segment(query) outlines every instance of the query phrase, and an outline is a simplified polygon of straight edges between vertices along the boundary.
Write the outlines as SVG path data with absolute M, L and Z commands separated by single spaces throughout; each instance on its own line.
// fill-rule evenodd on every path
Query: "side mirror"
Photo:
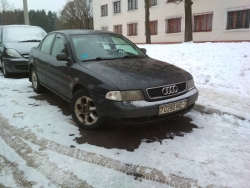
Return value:
M 67 55 L 68 54 L 62 53 L 61 53 L 57 55 L 56 58 L 58 61 L 69 61 L 69 59 Z
M 141 50 L 145 55 L 147 52 L 148 51 L 144 48 L 141 48 Z
M 60 61 L 67 61 L 67 63 L 68 61 L 67 66 L 70 66 L 72 63 L 71 59 L 69 59 L 71 58 L 66 55 L 68 54 L 63 53 L 59 53 L 56 57 L 57 60 Z

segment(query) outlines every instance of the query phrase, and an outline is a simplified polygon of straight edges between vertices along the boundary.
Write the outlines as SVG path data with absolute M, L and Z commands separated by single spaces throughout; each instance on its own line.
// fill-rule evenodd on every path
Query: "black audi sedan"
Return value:
M 29 52 L 31 48 L 37 46 L 41 40 L 45 37 L 47 33 L 41 28 L 37 26 L 21 25 L 6 25 L 4 26 L 0 26 L 0 66 L 2 70 L 4 77 L 8 77 L 13 73 L 28 73 L 28 68 Z
M 163 121 L 168 118 L 181 115 L 191 110 L 198 97 L 198 90 L 196 89 L 192 75 L 180 68 L 170 64 L 151 58 L 146 55 L 146 49 L 141 49 L 123 36 L 112 32 L 108 32 L 91 30 L 62 30 L 49 33 L 40 43 L 39 46 L 30 50 L 29 68 L 30 78 L 34 91 L 40 93 L 44 87 L 50 90 L 70 103 L 70 110 L 73 118 L 80 127 L 93 130 L 100 128 L 103 124 L 104 120 L 112 118 L 124 125 L 134 126 L 159 121 Z

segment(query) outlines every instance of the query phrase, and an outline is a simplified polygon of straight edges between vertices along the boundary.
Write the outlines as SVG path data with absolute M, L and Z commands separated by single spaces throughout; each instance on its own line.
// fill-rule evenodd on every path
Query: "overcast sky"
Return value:
M 67 2 L 69 0 L 27 0 L 28 6 L 28 10 L 41 10 L 43 9 L 47 11 L 45 12 L 52 11 L 58 13 L 58 11 L 62 10 L 64 6 Z M 23 9 L 23 0 L 7 0 L 12 7 L 13 5 L 15 9 Z

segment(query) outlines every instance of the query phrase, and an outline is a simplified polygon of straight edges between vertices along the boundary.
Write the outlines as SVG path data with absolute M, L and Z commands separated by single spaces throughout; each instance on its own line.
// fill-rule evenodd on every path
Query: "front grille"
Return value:
M 180 83 L 174 84 L 162 86 L 159 87 L 149 88 L 147 90 L 148 95 L 150 99 L 153 99 L 166 98 L 181 94 L 182 93 L 186 91 L 186 82 L 182 82 Z M 164 95 L 162 91 L 164 87 L 174 86 L 172 85 L 176 85 L 178 89 L 178 92 L 177 93 Z

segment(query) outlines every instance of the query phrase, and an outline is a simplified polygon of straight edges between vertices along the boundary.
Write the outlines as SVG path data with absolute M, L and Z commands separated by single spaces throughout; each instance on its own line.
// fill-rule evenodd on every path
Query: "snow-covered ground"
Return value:
M 176 136 L 172 139 L 165 139 L 160 142 L 156 140 L 148 142 L 146 137 L 140 140 L 140 145 L 132 152 L 124 149 L 99 147 L 90 143 L 78 144 L 73 138 L 83 136 L 70 116 L 63 115 L 59 107 L 50 105 L 46 100 L 36 100 L 37 95 L 33 91 L 27 78 L 17 79 L 6 79 L 0 76 L 0 187 L 115 187 L 193 187 L 220 187 L 247 188 L 250 184 L 250 88 L 250 43 L 204 43 L 200 44 L 184 43 L 185 44 L 162 45 L 138 45 L 147 49 L 147 54 L 151 57 L 171 63 L 187 70 L 194 76 L 195 82 L 200 94 L 197 104 L 218 110 L 228 114 L 204 114 L 194 110 L 185 115 L 184 119 L 188 125 L 192 124 L 194 128 L 190 131 L 183 133 L 181 137 Z M 246 120 L 239 119 L 229 114 L 234 114 Z

